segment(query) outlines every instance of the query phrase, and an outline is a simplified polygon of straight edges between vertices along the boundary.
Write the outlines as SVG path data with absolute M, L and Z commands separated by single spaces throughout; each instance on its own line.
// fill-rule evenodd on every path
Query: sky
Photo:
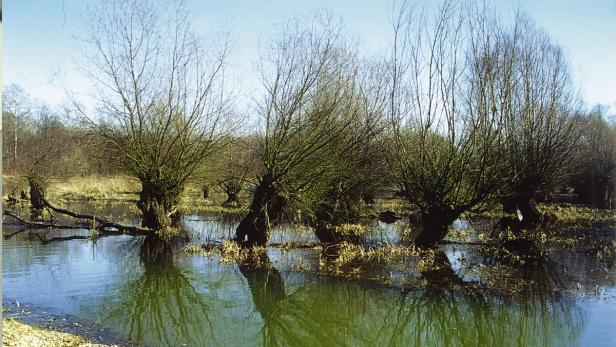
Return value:
M 87 99 L 87 91 L 91 90 L 89 81 L 78 67 L 84 47 L 79 38 L 84 36 L 88 9 L 96 0 L 4 0 L 3 13 L 3 85 L 18 84 L 32 97 L 53 106 L 61 105 L 67 98 L 67 89 Z M 276 24 L 280 24 L 290 17 L 324 9 L 342 18 L 347 32 L 360 42 L 360 50 L 367 55 L 382 54 L 391 38 L 389 22 L 392 4 L 390 0 L 216 0 L 187 0 L 187 6 L 191 13 L 196 30 L 204 34 L 212 30 L 230 30 L 234 41 L 229 71 L 245 96 L 252 90 L 256 81 L 254 69 L 260 50 Z M 616 0 L 493 0 L 498 12 L 509 18 L 518 6 L 522 9 L 562 47 L 568 59 L 576 85 L 586 106 L 601 104 L 610 106 L 610 113 L 616 113 Z

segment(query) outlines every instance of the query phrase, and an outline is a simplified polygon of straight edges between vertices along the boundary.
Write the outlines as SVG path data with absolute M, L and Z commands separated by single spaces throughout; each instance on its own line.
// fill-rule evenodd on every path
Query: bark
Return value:
M 34 209 L 43 209 L 45 206 L 42 200 L 45 195 L 45 193 L 42 181 L 38 178 L 34 177 L 29 177 L 27 178 L 30 188 L 30 197 L 31 207 Z
M 140 193 L 140 198 L 137 204 L 142 213 L 142 227 L 153 229 L 161 229 L 172 225 L 172 217 L 175 213 L 175 209 L 179 200 L 179 197 L 182 190 L 180 187 L 165 185 L 164 182 L 147 182 L 141 181 L 142 189 Z
M 513 232 L 517 234 L 521 231 L 521 224 L 520 220 L 517 215 L 518 211 L 518 207 L 517 200 L 513 198 L 503 200 L 503 212 L 507 215 L 500 219 L 498 225 L 498 229 L 503 230 L 509 229 Z
M 543 220 L 543 215 L 539 210 L 536 202 L 532 194 L 526 193 L 520 195 L 517 199 L 517 204 L 521 214 L 522 214 L 522 228 L 532 228 L 538 226 Z
M 422 229 L 419 235 L 415 238 L 414 242 L 417 247 L 426 248 L 434 246 L 446 236 L 448 231 L 449 227 L 457 217 L 452 210 L 441 208 L 432 208 L 422 213 Z
M 283 213 L 288 201 L 285 197 L 281 195 L 281 191 L 277 184 L 274 182 L 271 174 L 266 174 L 260 180 L 255 190 L 252 202 L 248 213 L 242 220 L 236 230 L 236 236 L 235 240 L 244 246 L 262 245 L 266 245 L 269 239 L 269 235 L 272 227 L 278 222 Z

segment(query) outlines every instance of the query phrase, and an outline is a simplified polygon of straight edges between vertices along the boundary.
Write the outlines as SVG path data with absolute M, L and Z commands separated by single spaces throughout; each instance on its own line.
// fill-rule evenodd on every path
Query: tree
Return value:
M 351 231 L 359 230 L 355 228 L 349 228 L 343 232 L 338 228 L 346 224 L 355 224 L 366 219 L 365 204 L 373 204 L 376 193 L 385 186 L 388 180 L 387 166 L 384 159 L 383 132 L 387 125 L 385 113 L 388 102 L 386 72 L 384 64 L 377 64 L 370 62 L 363 65 L 358 74 L 358 86 L 354 101 L 357 106 L 358 121 L 354 126 L 347 129 L 349 138 L 357 134 L 361 136 L 356 138 L 354 146 L 345 150 L 341 150 L 341 154 L 333 165 L 334 169 L 326 176 L 320 180 L 322 188 L 315 191 L 319 193 L 314 197 L 311 205 L 304 204 L 310 223 L 314 229 L 317 237 L 323 242 L 338 242 L 342 240 L 356 241 L 360 235 Z
M 114 0 L 100 4 L 91 14 L 91 27 L 86 41 L 89 45 L 88 74 L 97 87 L 97 98 L 102 115 L 98 118 L 92 117 L 81 107 L 75 103 L 80 114 L 84 116 L 88 124 L 103 141 L 103 151 L 120 168 L 140 181 L 142 186 L 138 206 L 143 215 L 143 226 L 155 229 L 168 226 L 186 182 L 196 171 L 208 156 L 222 144 L 230 124 L 230 104 L 224 89 L 224 70 L 230 42 L 225 35 L 203 48 L 200 38 L 192 31 L 188 13 L 181 1 L 174 2 L 172 8 L 158 8 L 147 1 Z
M 564 177 L 582 129 L 571 79 L 562 49 L 550 40 L 546 33 L 536 28 L 529 18 L 518 13 L 514 28 L 507 38 L 508 57 L 511 61 L 511 73 L 507 87 L 498 95 L 504 102 L 506 125 L 504 131 L 506 139 L 504 151 L 511 170 L 511 178 L 503 204 L 505 212 L 514 213 L 519 210 L 523 217 L 522 223 L 526 226 L 534 226 L 541 222 L 542 216 L 535 203 L 535 194 L 542 190 L 546 191 L 555 187 Z
M 45 207 L 42 199 L 45 196 L 44 189 L 47 179 L 63 170 L 61 157 L 66 153 L 72 141 L 72 137 L 58 115 L 53 113 L 47 106 L 43 105 L 39 110 L 33 120 L 32 131 L 24 139 L 21 153 L 22 168 L 22 172 L 30 187 L 30 198 L 31 206 L 36 209 L 41 209 Z
M 253 197 L 248 213 L 241 221 L 236 232 L 236 240 L 245 245 L 263 245 L 267 243 L 272 226 L 278 222 L 290 204 L 303 204 L 313 200 L 325 177 L 334 170 L 336 162 L 342 153 L 354 147 L 358 139 L 364 136 L 370 127 L 356 127 L 361 116 L 355 101 L 357 86 L 355 53 L 343 37 L 341 25 L 328 16 L 318 16 L 311 21 L 293 20 L 287 24 L 279 38 L 273 41 L 271 49 L 264 57 L 259 72 L 265 95 L 258 104 L 257 110 L 263 125 L 262 140 L 254 151 L 261 157 Z M 346 131 L 354 127 L 359 131 L 353 132 Z
M 24 90 L 20 86 L 13 84 L 4 88 L 3 95 L 3 171 L 8 172 L 8 167 L 13 174 L 17 174 L 21 168 L 18 163 L 21 135 L 27 128 L 29 123 L 29 117 L 31 113 L 31 100 Z
M 416 245 L 422 247 L 432 246 L 445 237 L 452 222 L 466 211 L 481 211 L 498 200 L 506 174 L 506 168 L 501 159 L 503 116 L 502 106 L 495 96 L 498 89 L 506 83 L 508 70 L 507 52 L 503 48 L 498 23 L 490 19 L 487 11 L 470 7 L 466 8 L 452 1 L 442 3 L 434 17 L 420 14 L 405 2 L 393 22 L 394 42 L 390 66 L 391 89 L 390 98 L 390 114 L 393 132 L 389 160 L 392 172 L 404 192 L 405 196 L 418 210 L 421 218 L 422 228 L 415 240 Z
M 575 164 L 571 169 L 569 181 L 574 188 L 574 192 L 578 194 L 580 201 L 589 205 L 601 208 L 613 208 L 610 202 L 614 199 L 616 192 L 616 124 L 610 124 L 606 121 L 604 108 L 597 106 L 591 110 L 590 114 L 585 118 L 582 135 L 575 152 Z

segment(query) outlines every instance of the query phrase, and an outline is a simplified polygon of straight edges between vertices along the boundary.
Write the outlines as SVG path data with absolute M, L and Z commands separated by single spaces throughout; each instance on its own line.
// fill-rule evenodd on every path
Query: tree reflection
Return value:
M 426 271 L 421 276 L 429 283 L 425 288 L 398 292 L 386 287 L 373 287 L 355 283 L 322 278 L 300 279 L 299 283 L 286 283 L 279 271 L 274 268 L 268 258 L 261 262 L 268 265 L 263 268 L 255 268 L 248 265 L 240 265 L 240 271 L 247 281 L 254 303 L 254 308 L 262 318 L 261 341 L 263 345 L 382 345 L 405 346 L 554 346 L 569 345 L 579 338 L 584 322 L 582 311 L 574 299 L 554 294 L 560 287 L 558 276 L 546 275 L 552 270 L 549 265 L 532 270 L 546 272 L 533 274 L 533 278 L 546 278 L 527 290 L 508 295 L 496 295 L 480 287 L 478 283 L 466 283 L 452 268 L 446 256 L 443 252 L 437 258 L 450 266 L 443 266 L 437 271 Z M 289 286 L 299 288 L 289 291 Z M 444 281 L 454 285 L 444 285 Z
M 175 346 L 183 344 L 199 346 L 209 345 L 215 342 L 215 330 L 209 317 L 209 303 L 204 300 L 204 296 L 198 293 L 184 273 L 179 270 L 173 262 L 173 250 L 178 244 L 171 244 L 155 237 L 149 237 L 144 240 L 140 250 L 140 258 L 144 270 L 143 274 L 134 280 L 124 284 L 119 290 L 111 309 L 107 315 L 107 320 L 120 329 L 120 334 L 133 341 L 144 342 L 148 345 Z

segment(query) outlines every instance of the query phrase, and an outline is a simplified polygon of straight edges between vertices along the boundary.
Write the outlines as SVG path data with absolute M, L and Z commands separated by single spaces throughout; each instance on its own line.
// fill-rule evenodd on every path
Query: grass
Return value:
M 209 258 L 218 257 L 218 262 L 227 264 L 232 263 L 245 264 L 249 264 L 257 268 L 269 266 L 269 263 L 265 263 L 263 256 L 267 254 L 267 247 L 261 247 L 243 248 L 236 242 L 228 240 L 225 240 L 218 245 L 212 244 L 201 246 L 194 244 L 190 244 L 184 247 L 185 254 L 194 255 L 198 255 Z
M 109 345 L 96 344 L 89 341 L 82 337 L 74 335 L 36 327 L 23 323 L 16 319 L 2 319 L 2 346 L 19 347 L 29 347 L 33 346 L 46 347 L 74 347 L 99 346 L 103 347 Z
M 541 204 L 539 207 L 541 212 L 555 215 L 558 222 L 566 223 L 595 222 L 616 222 L 616 210 L 604 210 L 566 204 L 558 205 Z

